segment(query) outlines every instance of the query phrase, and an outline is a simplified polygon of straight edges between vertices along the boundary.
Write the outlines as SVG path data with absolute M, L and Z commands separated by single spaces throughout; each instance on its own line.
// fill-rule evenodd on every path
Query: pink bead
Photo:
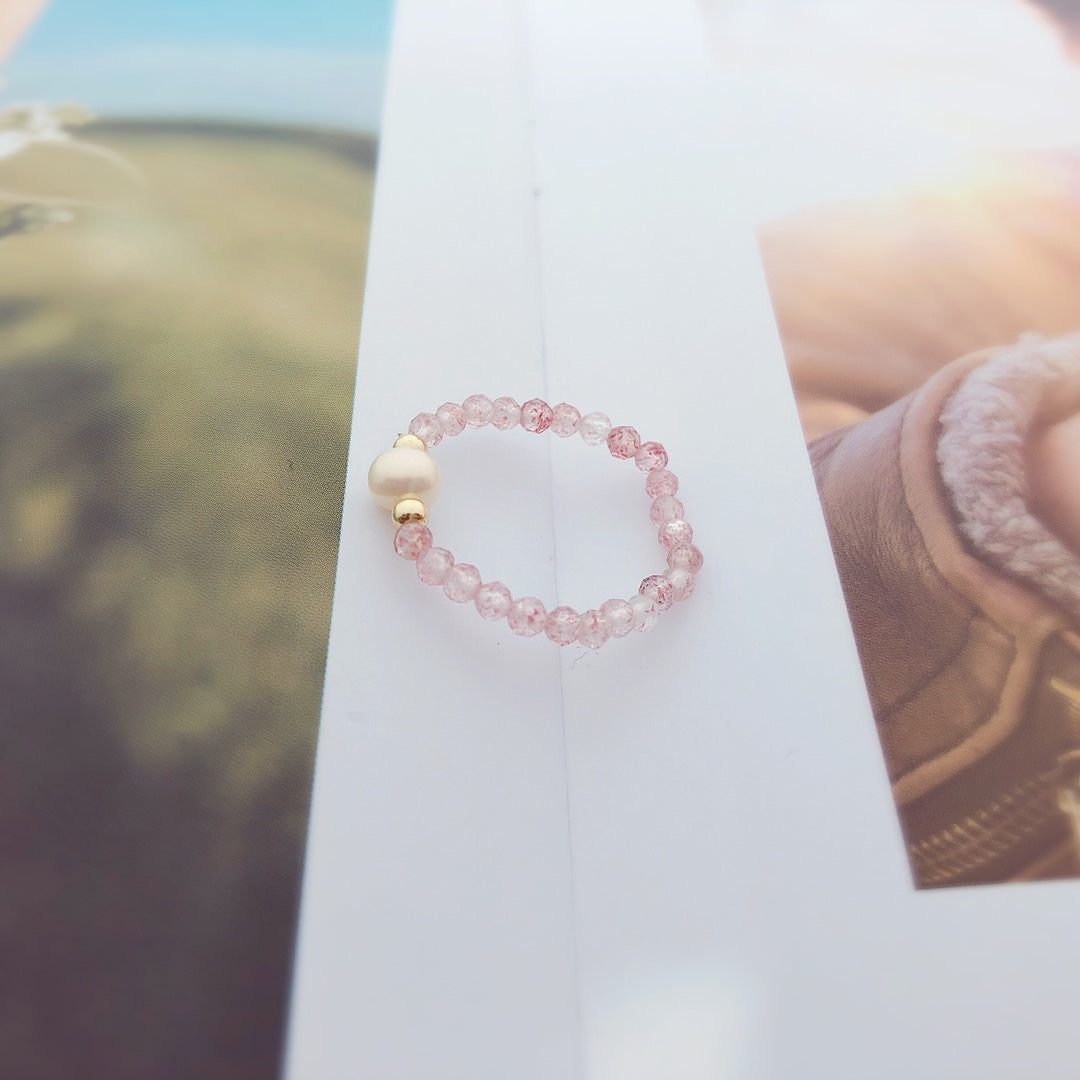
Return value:
M 573 406 L 566 403 L 561 403 L 553 407 L 551 429 L 552 433 L 561 438 L 566 438 L 577 432 L 581 419 L 580 412 Z
M 460 405 L 456 405 L 452 402 L 447 402 L 435 409 L 435 418 L 438 422 L 438 429 L 451 438 L 465 430 L 465 411 Z
M 693 544 L 681 544 L 671 549 L 668 554 L 668 564 L 671 569 L 683 568 L 694 574 L 699 572 L 703 564 L 703 556 L 700 550 Z
M 666 521 L 660 525 L 658 532 L 658 541 L 664 548 L 669 550 L 673 547 L 682 544 L 689 544 L 693 538 L 693 530 L 689 523 L 680 518 Z
M 648 442 L 641 445 L 634 457 L 637 468 L 646 473 L 664 469 L 668 462 L 668 456 L 663 446 L 655 442 Z
M 426 525 L 419 522 L 407 522 L 397 529 L 394 539 L 394 551 L 403 558 L 414 561 L 432 546 L 433 539 L 432 534 Z
M 520 423 L 520 407 L 514 399 L 505 395 L 494 400 L 490 422 L 492 426 L 501 431 L 506 431 Z
M 462 404 L 462 408 L 467 425 L 472 428 L 479 428 L 487 425 L 490 421 L 492 415 L 493 407 L 491 400 L 482 394 L 468 396 Z
M 680 568 L 666 570 L 665 576 L 672 585 L 674 592 L 674 600 L 678 602 L 688 598 L 693 593 L 696 581 L 695 577 L 689 570 Z
M 461 406 L 451 402 L 447 402 L 440 406 L 435 413 L 440 429 L 444 436 L 451 437 L 457 436 L 464 430 L 466 423 L 464 411 Z
M 610 638 L 610 632 L 606 617 L 599 610 L 591 609 L 582 613 L 579 618 L 577 636 L 577 641 L 591 649 L 598 649 Z
M 640 446 L 640 436 L 634 428 L 629 426 L 619 426 L 611 429 L 606 440 L 608 448 L 613 457 L 620 459 L 627 459 L 635 456 Z
M 431 413 L 422 412 L 413 418 L 409 426 L 409 432 L 421 438 L 429 449 L 438 445 L 443 436 L 437 418 Z
M 653 500 L 650 512 L 650 517 L 654 525 L 660 526 L 668 521 L 683 518 L 684 509 L 682 503 L 673 496 L 659 496 Z
M 535 433 L 544 433 L 550 426 L 553 419 L 553 410 L 547 403 L 540 399 L 532 399 L 521 405 L 521 425 L 524 430 Z
M 640 632 L 647 631 L 654 627 L 659 617 L 659 610 L 654 598 L 639 593 L 627 601 L 633 610 L 634 618 L 633 629 Z
M 578 430 L 583 441 L 588 445 L 598 445 L 605 442 L 612 427 L 611 421 L 605 414 L 598 412 L 593 412 L 582 417 Z
M 523 636 L 534 636 L 544 631 L 546 627 L 546 610 L 544 606 L 538 599 L 531 597 L 515 599 L 511 604 L 507 619 L 510 629 L 516 634 Z
M 633 629 L 634 615 L 633 609 L 627 601 L 613 598 L 606 601 L 602 604 L 600 610 L 607 620 L 611 638 L 621 638 L 625 636 Z
M 509 613 L 512 601 L 510 590 L 501 581 L 481 584 L 475 593 L 474 603 L 477 611 L 484 620 L 493 621 L 505 618 Z
M 653 499 L 666 495 L 675 495 L 679 487 L 679 482 L 676 475 L 665 469 L 661 469 L 648 473 L 645 480 L 645 489 L 648 496 Z
M 449 599 L 459 603 L 466 603 L 474 599 L 476 593 L 481 583 L 481 576 L 476 567 L 469 564 L 455 564 L 450 568 L 443 581 L 444 592 Z
M 650 597 L 656 602 L 658 610 L 662 612 L 669 609 L 675 601 L 674 590 L 671 582 L 665 577 L 661 575 L 652 575 L 644 579 L 639 587 L 639 594 Z
M 555 609 L 546 615 L 545 630 L 549 639 L 557 645 L 564 646 L 571 644 L 576 640 L 579 621 L 579 615 L 573 608 L 563 606 Z
M 438 547 L 430 547 L 418 557 L 416 563 L 418 576 L 421 581 L 433 585 L 441 585 L 454 564 L 454 558 L 448 550 Z

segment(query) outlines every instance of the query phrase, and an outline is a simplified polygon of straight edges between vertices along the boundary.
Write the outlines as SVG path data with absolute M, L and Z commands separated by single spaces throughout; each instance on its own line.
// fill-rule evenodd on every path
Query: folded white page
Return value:
M 1070 1024 L 1072 888 L 1055 886 L 918 894 L 913 889 L 752 237 L 770 149 L 712 56 L 698 9 L 689 2 L 527 2 L 399 0 L 359 368 L 356 414 L 301 928 L 290 1054 L 292 1078 L 696 1080 L 714 1078 L 1013 1076 L 1055 1071 Z M 476 393 L 545 397 L 604 412 L 665 444 L 706 561 L 695 595 L 648 633 L 609 643 L 598 655 L 517 637 L 423 586 L 390 549 L 390 528 L 366 500 L 366 465 L 416 413 Z M 583 608 L 635 591 L 639 578 L 662 567 L 634 471 L 579 443 L 483 430 L 438 447 L 447 485 L 431 519 L 438 543 L 522 593 Z

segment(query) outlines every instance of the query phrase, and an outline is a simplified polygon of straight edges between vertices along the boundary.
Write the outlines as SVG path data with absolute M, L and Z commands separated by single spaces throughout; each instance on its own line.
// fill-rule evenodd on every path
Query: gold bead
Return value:
M 423 439 L 416 435 L 411 433 L 405 433 L 399 435 L 393 444 L 394 447 L 405 447 L 427 451 L 427 446 Z
M 408 497 L 398 501 L 393 508 L 392 515 L 394 522 L 399 526 L 407 522 L 417 522 L 424 523 L 427 519 L 427 510 L 425 504 L 419 499 Z

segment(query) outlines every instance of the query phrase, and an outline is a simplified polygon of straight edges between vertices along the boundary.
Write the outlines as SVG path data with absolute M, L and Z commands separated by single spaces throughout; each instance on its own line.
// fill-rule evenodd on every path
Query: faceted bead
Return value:
M 659 617 L 659 610 L 654 598 L 639 593 L 631 598 L 628 602 L 634 613 L 633 629 L 639 631 L 646 631 L 652 629 Z
M 620 459 L 627 459 L 635 456 L 640 446 L 640 436 L 634 428 L 629 426 L 619 426 L 611 429 L 606 440 L 608 448 L 613 457 Z
M 501 431 L 506 431 L 520 423 L 520 405 L 511 397 L 503 396 L 494 399 L 490 422 L 492 426 Z
M 487 425 L 490 421 L 492 415 L 493 407 L 491 400 L 481 393 L 469 397 L 462 403 L 462 407 L 467 425 L 472 428 L 479 428 Z
M 673 569 L 679 568 L 689 570 L 693 575 L 699 572 L 703 564 L 703 556 L 700 550 L 693 544 L 681 544 L 672 548 L 668 554 L 668 566 Z
M 544 606 L 538 599 L 531 597 L 526 597 L 513 600 L 508 615 L 508 625 L 514 633 L 523 636 L 534 636 L 544 631 L 546 626 L 546 610 Z
M 653 499 L 666 495 L 675 495 L 679 487 L 678 478 L 666 468 L 647 473 L 645 481 L 645 489 L 648 496 Z
M 403 558 L 414 561 L 424 552 L 432 546 L 433 538 L 430 529 L 424 524 L 417 522 L 411 522 L 402 525 L 397 529 L 394 539 L 394 548 L 396 553 Z
M 444 592 L 449 599 L 459 603 L 465 603 L 473 600 L 481 582 L 481 576 L 476 567 L 469 564 L 454 564 L 446 574 L 443 584 Z
M 614 638 L 621 638 L 625 636 L 633 629 L 634 615 L 633 609 L 627 601 L 614 598 L 606 601 L 602 604 L 600 610 L 607 620 L 610 636 Z
M 605 414 L 598 412 L 593 412 L 582 417 L 578 429 L 581 438 L 587 445 L 594 446 L 605 442 L 612 427 L 611 421 Z
M 501 581 L 481 584 L 475 594 L 474 602 L 476 609 L 482 618 L 488 621 L 493 621 L 506 618 L 510 610 L 512 599 L 510 591 Z
M 661 575 L 652 575 L 644 579 L 639 587 L 639 594 L 651 597 L 656 603 L 658 610 L 662 612 L 669 609 L 675 601 L 674 590 L 671 582 L 665 577 Z
M 693 538 L 693 528 L 684 520 L 680 518 L 667 521 L 661 524 L 658 531 L 658 541 L 664 548 L 669 550 L 673 547 L 682 544 L 689 544 Z
M 524 430 L 535 433 L 543 433 L 550 427 L 553 417 L 553 410 L 547 403 L 540 399 L 532 399 L 521 405 L 521 425 Z
M 689 570 L 680 568 L 666 570 L 665 576 L 672 585 L 674 592 L 674 600 L 678 602 L 687 598 L 693 593 L 696 581 L 695 577 Z
M 466 425 L 465 413 L 461 406 L 447 401 L 436 410 L 436 417 L 443 435 L 449 437 L 454 437 L 461 433 Z
M 421 581 L 433 585 L 441 585 L 454 564 L 454 558 L 448 550 L 438 547 L 430 547 L 418 557 L 416 563 L 418 576 Z
M 637 469 L 647 473 L 664 469 L 668 462 L 668 456 L 663 446 L 655 442 L 648 442 L 641 445 L 634 456 Z
M 577 641 L 591 649 L 598 649 L 610 638 L 610 631 L 606 617 L 599 610 L 591 609 L 582 613 L 578 622 Z
M 581 419 L 580 412 L 572 405 L 565 403 L 561 403 L 553 407 L 553 414 L 551 426 L 552 433 L 561 438 L 566 438 L 577 432 Z
M 668 521 L 683 518 L 684 509 L 682 504 L 675 496 L 659 496 L 653 500 L 650 512 L 650 516 L 653 524 L 659 526 Z
M 577 635 L 579 620 L 579 615 L 575 610 L 569 607 L 561 606 L 548 613 L 545 624 L 545 630 L 549 639 L 557 645 L 565 646 L 574 642 Z
M 409 424 L 409 432 L 421 438 L 429 449 L 438 445 L 443 436 L 437 418 L 431 413 L 423 412 L 416 415 Z

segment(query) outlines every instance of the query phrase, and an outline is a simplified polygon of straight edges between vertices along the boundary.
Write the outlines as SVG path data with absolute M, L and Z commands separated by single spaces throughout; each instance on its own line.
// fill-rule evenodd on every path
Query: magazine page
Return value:
M 890 32 L 861 31 L 858 57 L 848 54 L 851 28 L 825 5 L 806 5 L 796 21 L 774 8 L 749 32 L 720 4 L 710 8 L 718 55 L 745 49 L 767 67 L 798 48 L 800 60 L 787 68 L 823 96 L 858 78 L 862 98 L 849 104 L 842 133 L 835 116 L 802 109 L 803 143 L 819 143 L 818 166 L 794 180 L 759 230 L 762 254 L 916 887 L 937 888 L 1078 877 L 1080 869 L 1077 787 L 1077 582 L 1080 578 L 1075 436 L 1080 354 L 1076 235 L 1080 83 L 1073 22 L 1052 4 L 906 5 L 889 15 Z
M 864 679 L 868 641 L 843 558 L 834 558 L 836 518 L 819 496 L 799 417 L 862 425 L 888 405 L 867 355 L 897 358 L 891 391 L 901 399 L 941 367 L 902 290 L 869 255 L 901 250 L 911 231 L 890 207 L 876 237 L 860 231 L 867 209 L 835 204 L 933 180 L 943 156 L 912 152 L 894 108 L 903 88 L 943 142 L 985 136 L 975 121 L 984 87 L 950 54 L 941 80 L 926 78 L 948 42 L 962 52 L 982 39 L 958 6 L 893 10 L 853 27 L 849 6 L 722 3 L 438 4 L 401 0 L 396 25 L 299 943 L 288 1065 L 290 1077 L 529 1078 L 1003 1077 L 1069 1071 L 1073 881 L 927 889 L 913 859 L 903 780 L 912 770 L 883 738 L 877 690 Z M 508 620 L 479 618 L 466 570 L 447 583 L 449 557 L 549 610 L 627 596 L 666 563 L 640 474 L 616 453 L 590 453 L 587 440 L 467 423 L 456 410 L 475 395 L 572 404 L 664 444 L 680 504 L 702 557 L 691 596 L 665 610 L 651 629 L 591 647 L 517 634 Z M 980 657 L 1036 656 L 1032 641 L 1069 645 L 1059 601 L 1002 640 L 1000 604 L 968 567 L 974 594 L 943 618 L 923 608 L 915 640 L 930 649 L 959 620 L 974 644 L 944 655 L 948 687 L 980 691 L 974 713 L 1000 734 Z M 445 483 L 426 525 L 401 534 L 368 494 L 368 466 L 409 428 L 426 433 Z M 916 536 L 893 527 L 896 490 L 857 473 L 845 493 L 859 552 L 911 555 Z M 871 630 L 890 679 L 919 676 L 900 633 L 911 594 L 899 589 Z M 794 361 L 801 315 L 810 350 L 860 377 L 859 393 L 825 393 Z M 1047 53 L 1022 53 L 1020 23 L 1007 22 L 1018 45 L 1010 88 L 1052 78 Z M 1022 201 L 1006 215 L 1041 237 L 1040 258 L 1054 264 L 1059 233 Z M 976 723 L 944 695 L 936 736 L 959 746 Z M 870 45 L 892 33 L 915 50 L 895 57 L 898 81 L 873 91 L 888 64 Z M 1042 311 L 1013 328 L 1055 338 L 1069 328 Z M 859 322 L 858 299 L 881 316 L 880 340 Z M 1002 300 L 971 316 L 999 332 Z M 918 337 L 911 364 L 885 330 Z M 948 229 L 932 227 L 925 249 L 948 253 Z M 990 243 L 977 249 L 979 283 L 996 263 Z M 1017 118 L 1007 97 L 995 113 Z
M 6 1077 L 270 1078 L 279 1074 L 340 519 L 389 5 L 197 3 L 0 3 L 0 726 L 0 1073 Z

